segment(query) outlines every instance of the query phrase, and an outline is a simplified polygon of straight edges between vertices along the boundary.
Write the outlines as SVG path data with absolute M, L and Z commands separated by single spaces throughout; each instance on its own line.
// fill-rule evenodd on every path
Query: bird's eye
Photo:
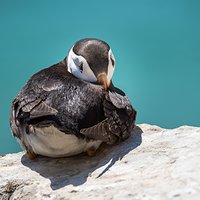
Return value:
M 115 63 L 115 62 L 113 58 L 111 57 L 110 57 L 113 68 Z
M 83 63 L 81 62 L 79 66 L 80 71 L 82 74 L 83 70 Z

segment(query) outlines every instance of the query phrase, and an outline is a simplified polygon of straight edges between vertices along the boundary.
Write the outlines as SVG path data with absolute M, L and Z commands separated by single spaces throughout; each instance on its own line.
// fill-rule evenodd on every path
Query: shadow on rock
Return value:
M 104 174 L 114 165 L 117 160 L 122 160 L 124 156 L 134 149 L 138 147 L 142 142 L 142 136 L 141 138 L 142 130 L 138 127 L 136 127 L 133 132 L 132 136 L 125 141 L 121 143 L 114 146 L 102 145 L 99 149 L 95 157 L 88 157 L 87 155 L 83 154 L 77 156 L 65 158 L 56 158 L 40 157 L 36 160 L 33 161 L 28 159 L 25 155 L 22 157 L 21 161 L 23 165 L 28 167 L 32 170 L 37 172 L 42 176 L 50 180 L 51 182 L 51 189 L 55 190 L 71 184 L 75 186 L 81 185 L 87 181 L 88 176 L 97 169 L 104 166 L 106 167 L 101 171 L 97 177 L 98 178 Z

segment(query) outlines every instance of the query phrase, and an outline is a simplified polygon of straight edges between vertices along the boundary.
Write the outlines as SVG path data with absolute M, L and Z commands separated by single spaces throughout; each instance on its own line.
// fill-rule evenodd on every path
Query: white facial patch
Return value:
M 115 59 L 111 49 L 110 49 L 108 53 L 108 57 L 109 61 L 108 66 L 108 70 L 107 74 L 108 80 L 111 80 L 114 72 L 115 66 Z
M 81 56 L 76 55 L 73 51 L 73 47 L 72 47 L 69 53 L 67 58 L 68 70 L 71 73 L 76 77 L 82 80 L 89 82 L 97 82 L 97 79 L 87 62 L 85 58 Z

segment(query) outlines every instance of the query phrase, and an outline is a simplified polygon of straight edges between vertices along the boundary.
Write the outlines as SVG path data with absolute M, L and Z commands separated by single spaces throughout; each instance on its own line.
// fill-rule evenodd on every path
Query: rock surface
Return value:
M 192 199 L 190 200 L 200 199 L 200 128 L 194 127 L 184 126 L 171 130 L 145 124 L 141 124 L 135 129 L 132 136 L 127 140 L 115 146 L 102 146 L 95 157 L 88 157 L 85 155 L 80 155 L 75 157 L 56 159 L 41 157 L 34 161 L 30 161 L 22 152 L 14 154 L 9 154 L 0 158 L 0 199 L 21 199 L 19 200 L 37 199 L 41 200 L 50 199 L 61 200 L 70 199 L 121 199 L 154 200 L 171 199 L 180 200 Z

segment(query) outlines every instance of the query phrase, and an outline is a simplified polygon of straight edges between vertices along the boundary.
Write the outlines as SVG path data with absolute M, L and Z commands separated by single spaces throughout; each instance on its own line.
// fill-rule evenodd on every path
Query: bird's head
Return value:
M 110 85 L 114 70 L 115 64 L 115 59 L 110 47 L 107 43 L 98 39 L 82 39 L 75 43 L 73 47 L 70 50 L 68 55 L 66 59 L 68 70 L 71 73 L 76 77 L 85 81 L 93 83 L 97 83 L 102 85 L 104 90 L 108 90 L 107 89 Z

